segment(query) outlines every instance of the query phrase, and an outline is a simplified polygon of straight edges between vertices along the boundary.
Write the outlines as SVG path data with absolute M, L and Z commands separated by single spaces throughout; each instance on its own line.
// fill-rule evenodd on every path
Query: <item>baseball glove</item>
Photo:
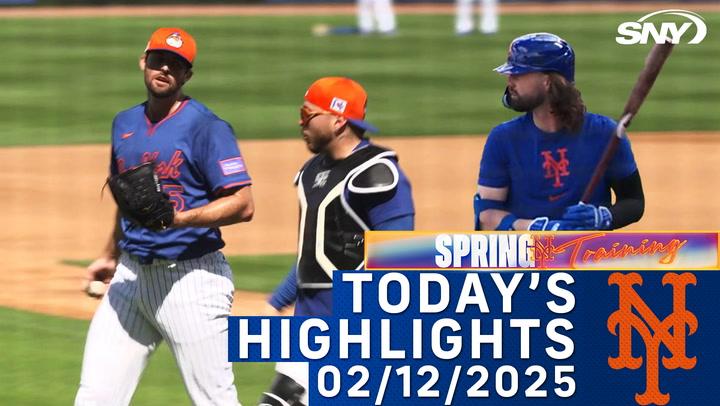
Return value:
M 174 215 L 174 207 L 162 190 L 152 161 L 108 178 L 107 182 L 119 209 L 123 216 L 139 225 L 156 231 L 165 229 L 173 223 Z

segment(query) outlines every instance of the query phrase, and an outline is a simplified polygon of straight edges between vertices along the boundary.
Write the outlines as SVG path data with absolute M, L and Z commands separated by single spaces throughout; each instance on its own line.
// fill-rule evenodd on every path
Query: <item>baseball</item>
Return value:
M 106 290 L 106 285 L 104 282 L 100 281 L 91 281 L 88 285 L 86 290 L 88 295 L 92 297 L 101 297 L 105 294 Z
M 331 27 L 327 24 L 317 24 L 312 27 L 312 34 L 315 36 L 326 36 L 330 33 Z

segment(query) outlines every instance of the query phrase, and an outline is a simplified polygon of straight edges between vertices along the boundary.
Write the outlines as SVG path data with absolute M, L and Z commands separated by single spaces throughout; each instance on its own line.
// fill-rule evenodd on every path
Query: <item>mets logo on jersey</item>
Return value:
M 564 185 L 561 181 L 561 178 L 569 175 L 570 173 L 568 169 L 570 163 L 566 156 L 567 148 L 557 148 L 558 157 L 557 161 L 551 151 L 542 151 L 541 154 L 544 159 L 542 166 L 545 172 L 545 179 L 554 179 L 553 187 L 559 188 Z
M 686 309 L 686 285 L 696 285 L 696 276 L 690 273 L 666 273 L 662 279 L 662 285 L 672 285 L 673 294 L 672 298 L 673 312 L 661 321 L 634 289 L 632 285 L 642 285 L 643 279 L 641 275 L 633 272 L 628 274 L 618 273 L 611 274 L 608 280 L 608 285 L 617 285 L 619 289 L 619 308 L 610 315 L 607 322 L 607 327 L 610 333 L 618 337 L 619 349 L 617 357 L 608 356 L 608 363 L 611 368 L 617 370 L 626 368 L 634 370 L 640 368 L 644 360 L 646 372 L 646 387 L 644 393 L 636 393 L 635 400 L 639 405 L 666 405 L 670 399 L 670 394 L 660 392 L 659 377 L 661 343 L 672 356 L 662 356 L 662 366 L 667 369 L 694 369 L 698 357 L 689 358 L 686 354 L 686 335 L 692 335 L 697 331 L 698 321 L 695 315 Z M 633 357 L 632 346 L 633 331 L 641 337 L 645 347 L 645 356 Z

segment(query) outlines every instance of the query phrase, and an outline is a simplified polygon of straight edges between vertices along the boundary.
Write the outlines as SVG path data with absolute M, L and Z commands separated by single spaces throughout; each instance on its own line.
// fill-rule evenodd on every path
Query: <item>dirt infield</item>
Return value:
M 9 148 L 0 148 L 0 209 L 4 216 L 0 236 L 0 257 L 4 258 L 5 268 L 0 274 L 0 305 L 45 313 L 89 319 L 98 301 L 85 297 L 79 290 L 83 269 L 59 264 L 62 259 L 90 259 L 99 252 L 109 233 L 113 204 L 109 194 L 101 199 L 100 192 L 107 166 L 109 149 L 106 145 L 84 146 Z M 631 138 L 643 178 L 647 203 L 644 219 L 629 230 L 697 230 L 720 229 L 720 180 L 711 175 L 720 159 L 720 133 L 634 133 Z M 474 192 L 479 160 L 484 141 L 482 136 L 461 136 L 457 137 L 386 138 L 378 142 L 397 150 L 402 164 L 412 183 L 419 230 L 468 230 L 471 226 L 471 197 Z M 292 253 L 296 246 L 297 214 L 296 198 L 292 180 L 298 168 L 309 157 L 301 140 L 243 141 L 242 147 L 253 178 L 257 212 L 252 223 L 232 226 L 224 229 L 227 254 Z M 264 295 L 243 292 L 236 295 L 234 314 L 255 314 L 264 302 Z
M 317 5 L 198 5 L 164 6 L 116 6 L 94 7 L 26 7 L 0 8 L 0 18 L 56 18 L 132 16 L 216 16 L 311 15 L 317 16 L 328 15 L 353 15 L 356 11 L 355 6 L 350 4 L 345 5 L 321 4 Z M 568 3 L 532 4 L 516 3 L 499 5 L 499 14 L 517 14 L 536 13 L 559 14 L 600 13 L 645 12 L 666 9 L 691 9 L 697 12 L 720 11 L 720 3 L 681 3 L 651 2 L 635 3 L 629 2 L 617 3 L 608 2 L 606 3 Z M 454 4 L 399 4 L 394 7 L 398 14 L 455 14 Z

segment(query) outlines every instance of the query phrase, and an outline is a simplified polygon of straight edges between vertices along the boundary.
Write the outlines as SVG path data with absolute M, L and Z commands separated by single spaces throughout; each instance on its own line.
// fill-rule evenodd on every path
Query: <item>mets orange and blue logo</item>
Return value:
M 557 148 L 558 159 L 555 159 L 552 151 L 542 151 L 541 154 L 544 160 L 542 166 L 545 171 L 545 179 L 554 179 L 553 187 L 557 188 L 565 185 L 561 182 L 561 178 L 569 175 L 570 173 L 568 169 L 570 162 L 566 156 L 567 148 Z
M 608 317 L 607 328 L 612 334 L 618 337 L 618 356 L 608 358 L 608 363 L 611 368 L 617 370 L 626 368 L 634 370 L 645 366 L 646 382 L 645 390 L 641 393 L 636 393 L 635 400 L 640 405 L 666 405 L 670 400 L 671 394 L 661 392 L 659 379 L 660 363 L 660 344 L 664 345 L 670 353 L 670 357 L 662 356 L 662 368 L 692 370 L 697 364 L 697 356 L 689 357 L 686 353 L 686 341 L 688 335 L 692 335 L 698 330 L 698 321 L 695 315 L 686 308 L 686 290 L 688 285 L 697 285 L 695 274 L 686 272 L 681 274 L 667 272 L 662 279 L 662 285 L 672 285 L 672 313 L 661 321 L 653 311 L 632 286 L 643 284 L 643 277 L 638 273 L 627 273 L 612 273 L 608 280 L 608 285 L 617 285 L 619 289 L 619 307 Z M 632 350 L 633 331 L 639 334 L 645 346 L 645 356 L 634 356 Z

